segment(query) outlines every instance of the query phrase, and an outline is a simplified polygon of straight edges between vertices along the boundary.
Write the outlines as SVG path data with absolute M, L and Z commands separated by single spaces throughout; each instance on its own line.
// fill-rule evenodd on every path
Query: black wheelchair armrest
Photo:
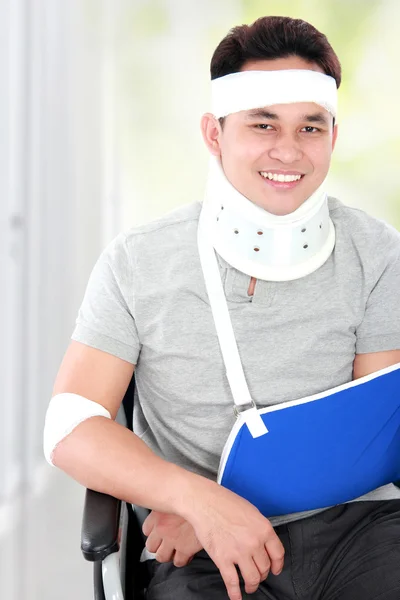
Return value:
M 119 550 L 119 528 L 121 505 L 121 501 L 111 496 L 88 489 L 87 488 L 86 493 L 83 516 L 81 535 L 81 548 L 84 558 L 89 561 L 102 561 L 110 554 Z

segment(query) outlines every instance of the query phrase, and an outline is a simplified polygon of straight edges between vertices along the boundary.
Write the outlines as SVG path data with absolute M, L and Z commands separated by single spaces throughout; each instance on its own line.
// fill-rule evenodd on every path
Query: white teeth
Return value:
M 261 172 L 260 174 L 265 178 L 276 181 L 281 182 L 289 182 L 298 181 L 301 177 L 301 175 L 292 175 L 274 174 L 267 172 Z

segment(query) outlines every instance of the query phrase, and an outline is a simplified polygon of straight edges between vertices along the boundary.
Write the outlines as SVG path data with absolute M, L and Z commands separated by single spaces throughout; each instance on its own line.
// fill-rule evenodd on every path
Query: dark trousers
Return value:
M 255 593 L 250 595 L 243 592 L 243 600 L 400 600 L 400 500 L 363 501 L 337 506 L 311 517 L 274 528 L 285 548 L 284 570 L 277 577 L 270 573 Z M 172 563 L 161 564 L 151 560 L 153 573 L 146 600 L 227 600 L 228 596 L 218 570 L 205 551 L 200 551 L 187 567 L 175 568 Z

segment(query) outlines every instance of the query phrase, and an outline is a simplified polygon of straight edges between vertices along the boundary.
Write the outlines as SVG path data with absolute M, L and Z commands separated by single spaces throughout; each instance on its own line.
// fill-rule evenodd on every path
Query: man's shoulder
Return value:
M 374 256 L 377 254 L 386 254 L 388 251 L 396 253 L 400 252 L 400 232 L 385 220 L 376 217 L 359 208 L 350 206 L 333 197 L 329 197 L 329 209 L 331 217 L 337 231 L 337 236 L 342 244 L 350 244 L 364 254 Z
M 194 202 L 179 206 L 158 218 L 141 225 L 133 227 L 124 232 L 125 237 L 128 242 L 136 238 L 148 238 L 158 237 L 163 238 L 169 235 L 175 235 L 178 229 L 181 234 L 186 230 L 191 230 L 193 226 L 196 227 L 198 222 L 201 209 L 201 204 L 198 202 Z
M 166 261 L 183 262 L 188 255 L 192 255 L 197 242 L 197 227 L 202 205 L 198 202 L 182 205 L 147 223 L 121 231 L 111 243 L 108 249 L 108 253 L 112 262 L 121 266 L 121 268 L 133 268 L 134 265 L 146 268 L 165 265 Z

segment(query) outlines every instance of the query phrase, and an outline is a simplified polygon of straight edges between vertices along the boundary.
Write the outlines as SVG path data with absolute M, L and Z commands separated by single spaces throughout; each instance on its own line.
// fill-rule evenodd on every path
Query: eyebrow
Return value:
M 279 116 L 275 113 L 268 111 L 264 109 L 259 109 L 246 114 L 245 118 L 249 120 L 263 118 L 269 120 L 279 120 Z M 322 124 L 327 125 L 329 124 L 327 119 L 323 113 L 320 112 L 312 114 L 303 114 L 299 120 L 312 123 L 318 123 Z

